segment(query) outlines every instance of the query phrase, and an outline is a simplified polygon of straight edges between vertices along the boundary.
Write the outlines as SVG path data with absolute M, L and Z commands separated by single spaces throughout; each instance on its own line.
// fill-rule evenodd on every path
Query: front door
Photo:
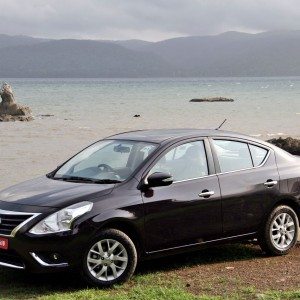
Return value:
M 208 160 L 212 160 L 208 143 L 203 140 L 198 140 L 184 143 L 172 147 L 159 157 L 148 174 L 156 172 L 168 172 L 173 176 L 174 182 L 169 186 L 152 188 L 143 193 L 143 198 L 145 210 L 145 231 L 147 242 L 147 252 L 156 251 L 176 247 L 200 243 L 222 237 L 222 231 L 221 199 L 218 178 L 208 166 Z

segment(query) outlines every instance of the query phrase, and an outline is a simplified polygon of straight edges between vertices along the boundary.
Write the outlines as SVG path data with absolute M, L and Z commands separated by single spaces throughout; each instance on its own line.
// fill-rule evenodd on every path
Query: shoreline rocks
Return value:
M 25 116 L 14 116 L 6 114 L 1 114 L 0 117 L 0 122 L 10 122 L 21 121 L 23 122 L 28 121 L 32 121 L 33 119 L 33 117 L 29 115 Z
M 294 155 L 299 155 L 300 157 L 300 140 L 289 137 L 285 138 L 280 137 L 278 138 L 274 138 L 266 141 Z
M 205 97 L 203 98 L 195 98 L 190 100 L 189 102 L 234 102 L 234 99 L 222 97 Z
M 16 103 L 11 86 L 9 84 L 5 83 L 4 83 L 0 91 L 0 94 L 2 101 L 0 104 L 0 122 L 21 121 L 29 121 L 33 120 L 33 118 L 31 110 L 29 107 L 20 105 Z

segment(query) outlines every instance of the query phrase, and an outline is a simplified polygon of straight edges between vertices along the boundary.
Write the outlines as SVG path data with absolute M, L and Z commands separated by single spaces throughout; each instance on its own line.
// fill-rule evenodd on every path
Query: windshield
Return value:
M 53 179 L 80 181 L 103 183 L 112 183 L 121 182 L 127 179 L 157 147 L 157 145 L 151 143 L 135 141 L 111 140 L 103 140 L 92 145 L 75 156 L 55 172 Z

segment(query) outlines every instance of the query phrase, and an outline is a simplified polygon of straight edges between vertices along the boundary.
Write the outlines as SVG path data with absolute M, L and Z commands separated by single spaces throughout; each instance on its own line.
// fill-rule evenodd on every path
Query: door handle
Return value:
M 272 179 L 268 180 L 263 184 L 267 187 L 272 187 L 278 184 L 278 181 L 274 180 L 270 180 Z
M 204 198 L 209 198 L 209 197 L 214 195 L 215 193 L 214 191 L 204 190 L 202 192 L 198 194 L 199 197 Z

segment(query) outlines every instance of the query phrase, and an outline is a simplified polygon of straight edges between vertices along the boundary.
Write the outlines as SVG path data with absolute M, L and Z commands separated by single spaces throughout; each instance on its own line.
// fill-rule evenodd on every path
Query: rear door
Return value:
M 224 236 L 233 236 L 256 232 L 259 228 L 264 216 L 274 199 L 279 193 L 279 176 L 273 150 L 259 144 L 249 143 L 244 140 L 238 140 L 222 138 L 211 139 L 220 186 L 222 198 L 223 224 Z

